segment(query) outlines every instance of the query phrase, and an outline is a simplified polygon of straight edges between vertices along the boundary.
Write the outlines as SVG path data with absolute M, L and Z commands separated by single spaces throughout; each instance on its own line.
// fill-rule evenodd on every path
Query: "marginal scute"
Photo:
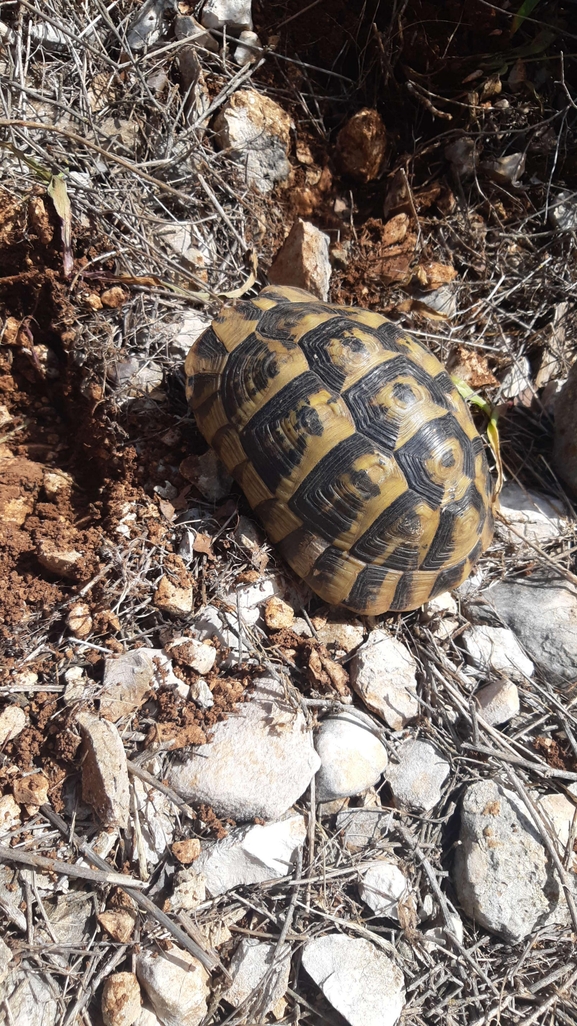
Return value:
M 284 559 L 329 604 L 341 604 L 362 615 L 412 609 L 462 582 L 492 538 L 493 486 L 483 447 L 464 400 L 435 356 L 377 312 L 327 304 L 299 289 L 270 286 L 252 301 L 236 301 L 224 309 L 191 349 L 185 364 L 188 399 L 201 431 L 240 485 Z

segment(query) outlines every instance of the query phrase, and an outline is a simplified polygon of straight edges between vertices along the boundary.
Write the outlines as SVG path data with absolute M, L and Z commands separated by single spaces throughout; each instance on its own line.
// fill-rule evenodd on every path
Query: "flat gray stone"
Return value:
M 401 806 L 418 811 L 429 811 L 435 807 L 441 799 L 443 784 L 450 772 L 450 765 L 433 745 L 425 741 L 409 740 L 398 748 L 396 754 L 396 761 L 389 764 L 386 775 L 396 803 Z
M 353 1026 L 395 1026 L 403 1010 L 405 999 L 403 974 L 393 960 L 384 952 L 364 938 L 355 938 L 335 933 L 308 941 L 302 950 L 302 965 L 335 1009 Z
M 338 831 L 343 831 L 343 843 L 348 850 L 354 852 L 362 850 L 374 844 L 387 833 L 390 828 L 394 814 L 393 810 L 383 810 L 379 808 L 355 808 L 344 810 L 338 813 L 336 819 L 336 827 Z
M 261 678 L 248 702 L 240 704 L 225 720 L 214 725 L 211 743 L 194 747 L 184 761 L 173 761 L 167 774 L 169 784 L 188 799 L 210 805 L 218 815 L 245 822 L 256 817 L 268 820 L 278 820 L 303 795 L 320 764 L 303 713 L 286 700 L 282 686 L 272 679 Z
M 416 693 L 416 663 L 414 657 L 404 645 L 385 630 L 379 628 L 372 631 L 367 640 L 356 653 L 349 666 L 351 684 L 368 708 L 379 716 L 394 730 L 401 730 L 407 722 L 418 715 L 419 705 Z
M 251 1018 L 256 1017 L 261 1018 L 274 1008 L 283 997 L 288 987 L 291 963 L 290 950 L 287 945 L 281 956 L 277 958 L 277 944 L 259 941 L 255 938 L 243 938 L 238 946 L 232 958 L 229 968 L 229 972 L 233 980 L 231 987 L 223 995 L 228 1002 L 237 1008 L 250 1000 L 250 1005 L 244 1009 L 245 1014 L 250 1009 Z

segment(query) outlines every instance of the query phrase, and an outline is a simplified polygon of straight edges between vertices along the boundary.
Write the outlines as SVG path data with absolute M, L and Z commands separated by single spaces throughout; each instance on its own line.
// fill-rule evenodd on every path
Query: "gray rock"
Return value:
M 418 715 L 419 707 L 416 691 L 416 662 L 406 647 L 386 631 L 379 628 L 372 631 L 367 640 L 352 659 L 349 667 L 351 683 L 354 689 L 369 709 L 381 717 L 394 730 L 401 730 L 407 722 Z
M 462 634 L 462 642 L 470 663 L 484 673 L 498 673 L 516 680 L 521 680 L 531 677 L 534 671 L 533 663 L 524 653 L 514 634 L 509 628 L 495 627 L 484 625 L 473 625 Z
M 561 231 L 573 231 L 577 230 L 577 197 L 575 193 L 568 190 L 561 190 L 554 199 L 550 202 L 549 209 L 549 219 L 551 224 L 557 229 Z
M 13 956 L 11 950 L 5 942 L 5 941 L 0 938 L 0 986 L 8 975 L 10 963 L 12 962 Z
M 101 713 L 108 719 L 116 721 L 123 717 L 128 716 L 140 708 L 149 692 L 157 689 L 161 684 L 178 685 L 178 680 L 173 673 L 171 661 L 162 649 L 150 649 L 143 648 L 105 659 L 103 683 L 99 696 Z
M 51 982 L 46 973 L 39 973 L 29 966 L 24 969 L 19 969 L 9 973 L 2 987 L 1 997 L 10 1010 L 10 1018 L 3 1021 L 11 1026 L 52 1026 L 60 1012 L 58 1000 L 59 989 Z
M 517 796 L 490 780 L 483 780 L 469 786 L 464 794 L 461 810 L 460 845 L 457 849 L 452 877 L 461 906 L 473 920 L 510 943 L 516 944 L 543 926 L 567 923 L 567 909 L 549 857 L 537 830 Z
M 495 681 L 476 692 L 474 697 L 479 706 L 483 719 L 491 725 L 500 725 L 509 721 L 519 714 L 520 708 L 519 692 L 517 686 L 511 681 Z
M 83 734 L 82 785 L 83 799 L 94 808 L 104 826 L 126 828 L 128 824 L 130 799 L 127 761 L 123 742 L 115 725 L 88 712 L 77 714 L 76 720 Z
M 240 705 L 212 729 L 212 741 L 208 744 L 195 747 L 185 761 L 173 762 L 167 774 L 170 785 L 188 799 L 211 805 L 218 815 L 230 817 L 241 822 L 259 817 L 267 820 L 280 818 L 305 791 L 320 764 L 303 713 L 286 700 L 282 686 L 272 679 L 260 678 L 249 701 Z
M 259 941 L 255 938 L 244 938 L 238 946 L 228 968 L 234 982 L 224 995 L 225 999 L 236 1008 L 250 1000 L 250 1005 L 242 1011 L 249 1012 L 252 1018 L 256 1015 L 260 1019 L 273 1009 L 284 996 L 288 987 L 291 961 L 290 950 L 287 946 L 279 959 L 277 955 L 277 944 Z
M 410 740 L 398 747 L 396 754 L 397 761 L 390 763 L 386 773 L 395 801 L 401 806 L 418 811 L 429 811 L 437 805 L 441 798 L 443 784 L 450 772 L 450 765 L 433 745 L 426 741 Z
M 175 20 L 174 31 L 177 40 L 186 40 L 203 49 L 209 50 L 214 53 L 218 53 L 219 47 L 218 43 L 206 28 L 199 24 L 193 16 L 178 16 Z
M 566 382 L 555 400 L 555 430 L 553 458 L 557 472 L 569 487 L 572 493 L 577 497 L 577 361 L 571 368 Z M 577 204 L 574 204 L 573 213 L 577 221 Z
M 513 630 L 524 649 L 534 662 L 539 665 L 550 681 L 562 685 L 577 679 L 577 589 L 562 578 L 539 574 L 535 574 L 523 580 L 502 581 L 483 592 L 477 600 L 467 604 L 467 611 L 472 621 L 496 623 L 495 614 L 509 627 Z
M 360 851 L 374 844 L 387 833 L 390 828 L 394 814 L 392 810 L 382 810 L 378 808 L 354 808 L 340 811 L 336 818 L 336 826 L 338 831 L 343 831 L 343 843 L 348 850 L 353 852 Z
M 353 1026 L 393 1026 L 398 1021 L 405 1003 L 403 974 L 391 958 L 364 938 L 356 938 L 334 933 L 308 941 L 303 948 L 302 964 L 306 971 L 320 988 L 328 1001 Z
M 355 710 L 324 719 L 321 724 L 314 744 L 322 764 L 316 776 L 316 802 L 328 802 L 334 799 L 359 794 L 378 781 L 387 765 L 386 749 L 375 734 L 375 727 L 370 718 Z
M 306 835 L 306 825 L 303 816 L 294 816 L 280 822 L 236 828 L 225 837 L 205 849 L 195 861 L 192 868 L 179 874 L 178 891 L 171 900 L 171 906 L 193 908 L 204 900 L 206 895 L 215 897 L 239 886 L 255 884 L 288 876 L 295 851 L 303 845 Z

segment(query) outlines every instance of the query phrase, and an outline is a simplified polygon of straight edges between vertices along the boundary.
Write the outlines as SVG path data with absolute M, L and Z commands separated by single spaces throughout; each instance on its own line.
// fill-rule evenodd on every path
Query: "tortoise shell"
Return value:
M 298 288 L 266 287 L 256 299 L 227 305 L 191 348 L 186 361 L 187 396 L 201 432 L 238 483 L 289 566 L 325 601 L 365 614 L 410 610 L 462 582 L 492 537 L 492 483 L 482 443 L 463 399 L 437 358 L 397 326 L 376 312 L 327 304 Z

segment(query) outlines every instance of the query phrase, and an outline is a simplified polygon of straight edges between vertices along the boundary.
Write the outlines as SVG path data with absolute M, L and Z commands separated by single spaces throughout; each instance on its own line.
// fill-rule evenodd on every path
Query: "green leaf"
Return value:
M 500 448 L 500 440 L 498 426 L 498 414 L 495 407 L 471 388 L 467 383 L 451 375 L 452 380 L 463 399 L 478 407 L 484 412 L 488 419 L 486 431 L 489 444 L 494 456 L 497 472 L 497 480 L 495 490 L 495 498 L 500 493 L 503 482 L 503 469 Z
M 529 17 L 538 4 L 540 0 L 524 0 L 514 18 L 511 30 L 511 37 L 516 33 L 526 18 Z

